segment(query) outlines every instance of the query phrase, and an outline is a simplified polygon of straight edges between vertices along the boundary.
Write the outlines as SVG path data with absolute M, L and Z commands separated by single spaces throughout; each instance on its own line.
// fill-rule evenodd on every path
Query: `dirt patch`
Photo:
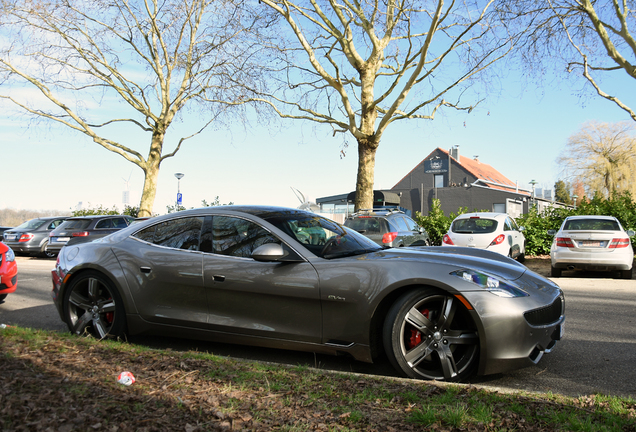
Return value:
M 539 256 L 526 257 L 523 264 L 531 270 L 545 277 L 549 277 L 551 270 L 551 261 L 549 255 L 543 255 Z

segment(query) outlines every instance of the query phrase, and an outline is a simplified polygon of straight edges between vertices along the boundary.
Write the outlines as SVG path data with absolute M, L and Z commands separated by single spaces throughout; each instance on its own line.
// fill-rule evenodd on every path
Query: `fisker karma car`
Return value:
M 370 363 L 384 351 L 396 369 L 407 377 L 435 380 L 460 381 L 474 374 L 494 374 L 535 364 L 563 338 L 564 296 L 559 286 L 502 254 L 472 248 L 450 247 L 384 248 L 359 233 L 317 214 L 297 209 L 256 206 L 216 206 L 169 214 L 142 221 L 96 241 L 63 247 L 52 272 L 54 301 L 61 318 L 73 334 L 117 338 L 126 335 L 152 334 L 349 356 Z

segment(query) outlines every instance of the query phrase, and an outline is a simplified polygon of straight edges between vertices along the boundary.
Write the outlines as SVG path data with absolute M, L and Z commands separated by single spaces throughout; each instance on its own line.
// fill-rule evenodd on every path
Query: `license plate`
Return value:
M 64 243 L 69 241 L 70 239 L 70 237 L 59 237 L 54 241 L 59 242 L 64 242 Z
M 6 240 L 13 241 L 17 239 L 17 235 L 7 235 L 5 238 Z
M 580 241 L 579 244 L 580 247 L 602 247 L 604 246 L 604 242 L 602 241 Z

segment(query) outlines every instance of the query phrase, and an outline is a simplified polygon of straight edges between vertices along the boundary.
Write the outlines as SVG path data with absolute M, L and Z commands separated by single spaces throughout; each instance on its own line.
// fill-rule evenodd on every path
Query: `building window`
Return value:
M 493 211 L 497 213 L 506 213 L 506 204 L 495 203 L 494 205 L 493 203 Z
M 440 188 L 444 187 L 444 175 L 440 174 L 438 174 L 434 176 L 434 187 L 436 188 Z

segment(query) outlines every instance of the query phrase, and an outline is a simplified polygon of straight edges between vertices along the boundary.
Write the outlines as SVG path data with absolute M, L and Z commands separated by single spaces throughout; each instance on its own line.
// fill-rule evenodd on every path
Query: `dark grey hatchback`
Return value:
M 357 231 L 382 246 L 391 247 L 416 246 L 426 246 L 430 245 L 429 235 L 424 228 L 420 226 L 412 219 L 403 212 L 397 209 L 373 209 L 371 210 L 362 210 L 349 216 L 344 223 L 344 225 Z
M 50 253 L 58 253 L 66 244 L 74 244 L 92 241 L 99 238 L 104 237 L 130 225 L 134 218 L 130 216 L 122 215 L 94 215 L 90 216 L 74 217 L 69 218 L 49 234 L 49 240 L 45 250 Z

